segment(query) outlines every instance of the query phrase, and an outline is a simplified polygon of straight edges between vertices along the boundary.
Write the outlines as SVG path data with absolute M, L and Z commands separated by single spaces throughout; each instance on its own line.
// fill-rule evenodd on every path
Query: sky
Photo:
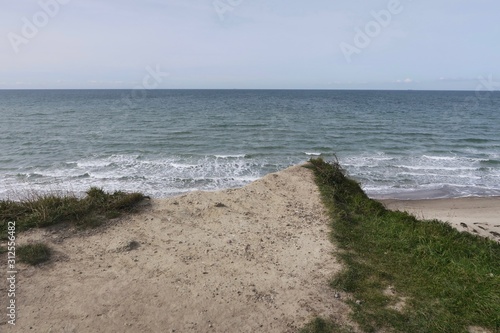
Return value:
M 255 0 L 0 0 L 0 89 L 134 89 L 138 88 L 185 89 L 365 89 L 500 90 L 500 0 L 311 0 L 307 1 Z

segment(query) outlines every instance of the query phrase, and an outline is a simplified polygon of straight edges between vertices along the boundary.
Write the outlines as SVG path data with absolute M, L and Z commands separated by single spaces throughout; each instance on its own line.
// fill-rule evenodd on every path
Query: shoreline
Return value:
M 373 199 L 382 203 L 387 209 L 405 211 L 414 215 L 418 218 L 429 220 L 437 219 L 442 221 L 448 223 L 459 231 L 465 231 L 500 242 L 500 196 L 494 196 L 490 197 L 467 197 L 451 198 L 406 200 L 396 199 Z

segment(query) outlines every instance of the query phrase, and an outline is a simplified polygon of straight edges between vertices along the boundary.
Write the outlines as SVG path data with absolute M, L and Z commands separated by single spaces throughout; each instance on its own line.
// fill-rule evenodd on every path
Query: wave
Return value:
M 462 197 L 481 197 L 500 196 L 500 188 L 491 188 L 482 186 L 466 185 L 461 185 L 445 183 L 438 183 L 416 187 L 412 186 L 406 187 L 401 187 L 397 188 L 393 186 L 377 187 L 364 187 L 365 192 L 371 197 L 377 199 L 391 199 L 410 200 L 433 199 L 455 198 Z
M 474 167 L 456 167 L 436 166 L 435 165 L 429 166 L 421 166 L 401 165 L 394 165 L 395 168 L 405 169 L 416 170 L 439 170 L 452 171 L 473 170 L 477 170 L 480 168 Z
M 433 160 L 448 161 L 452 161 L 457 160 L 457 157 L 455 156 L 437 156 L 423 155 L 422 157 L 426 159 Z
M 35 168 L 35 170 L 10 175 L 0 175 L 2 182 L 12 188 L 43 190 L 51 186 L 52 190 L 66 189 L 69 185 L 75 193 L 83 193 L 91 186 L 101 187 L 109 191 L 119 190 L 132 191 L 140 191 L 148 195 L 158 197 L 164 197 L 193 190 L 216 190 L 243 186 L 269 173 L 278 171 L 292 164 L 297 164 L 298 160 L 286 163 L 264 157 L 249 159 L 246 154 L 225 154 L 223 155 L 185 155 L 157 157 L 136 155 L 125 155 L 97 156 L 63 164 L 58 163 L 46 169 Z
M 481 165 L 492 166 L 499 166 L 500 164 L 500 160 L 492 159 L 485 159 L 487 160 L 482 160 L 480 161 Z
M 466 139 L 462 139 L 458 140 L 461 142 L 472 143 L 488 143 L 492 140 L 487 139 L 473 138 L 464 138 Z
M 44 175 L 40 173 L 32 172 L 34 173 L 20 173 L 16 174 L 16 177 L 27 179 L 31 179 L 42 178 L 44 177 Z
M 309 156 L 321 156 L 326 159 L 333 158 L 333 154 L 323 152 L 315 146 L 312 150 L 298 150 L 289 156 L 272 154 L 268 152 L 251 152 L 243 154 L 209 154 L 201 155 L 191 154 L 165 155 L 149 153 L 131 154 L 95 155 L 77 160 L 62 162 L 36 167 L 32 166 L 5 172 L 0 175 L 0 180 L 5 186 L 0 189 L 0 196 L 4 196 L 5 188 L 21 189 L 26 188 L 40 190 L 48 189 L 64 190 L 68 188 L 77 193 L 83 193 L 91 186 L 97 186 L 109 191 L 118 190 L 139 191 L 154 197 L 165 197 L 194 190 L 216 190 L 243 186 L 271 172 L 279 171 L 293 164 L 304 163 Z M 339 160 L 349 175 L 360 182 L 370 196 L 396 196 L 400 193 L 419 193 L 428 195 L 421 191 L 435 189 L 440 193 L 444 191 L 449 195 L 461 196 L 466 195 L 484 195 L 495 192 L 499 186 L 500 170 L 500 160 L 487 153 L 471 155 L 421 154 L 408 155 L 377 152 L 370 154 L 364 152 L 357 155 L 343 156 L 339 154 Z M 447 193 L 443 188 L 454 188 Z M 461 191 L 465 185 L 467 191 Z
M 214 157 L 223 159 L 236 158 L 244 158 L 248 156 L 245 154 L 237 154 L 235 155 L 213 155 Z

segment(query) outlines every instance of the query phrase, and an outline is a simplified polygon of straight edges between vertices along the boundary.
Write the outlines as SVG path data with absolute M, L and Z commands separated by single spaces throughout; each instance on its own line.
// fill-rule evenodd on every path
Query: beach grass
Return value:
M 328 321 L 322 318 L 316 318 L 313 320 L 300 330 L 299 333 L 349 333 L 353 332 L 351 327 L 343 327 L 339 324 Z
M 30 265 L 36 265 L 47 261 L 50 259 L 51 251 L 49 247 L 45 244 L 41 243 L 31 244 L 21 245 L 16 248 L 16 254 L 20 261 L 26 263 Z
M 332 240 L 340 249 L 338 256 L 344 264 L 345 269 L 331 280 L 331 287 L 342 294 L 352 309 L 352 317 L 363 332 L 469 332 L 470 327 L 478 327 L 495 333 L 500 332 L 500 244 L 468 233 L 460 232 L 445 223 L 435 220 L 420 220 L 406 213 L 387 210 L 382 204 L 367 197 L 357 182 L 349 178 L 337 161 L 328 163 L 321 159 L 311 159 L 309 167 L 314 171 L 323 201 L 331 217 Z M 318 317 L 304 332 L 342 332 L 339 328 Z
M 93 187 L 88 190 L 83 198 L 79 198 L 73 195 L 67 195 L 63 196 L 54 194 L 32 194 L 20 201 L 4 200 L 0 201 L 0 240 L 5 240 L 8 236 L 7 231 L 9 222 L 15 222 L 15 229 L 16 233 L 33 228 L 38 228 L 50 226 L 63 223 L 70 223 L 82 228 L 86 228 L 99 226 L 106 220 L 118 217 L 125 212 L 130 212 L 134 210 L 139 202 L 145 198 L 143 194 L 139 193 L 127 193 L 119 191 L 112 193 L 107 193 L 99 188 Z

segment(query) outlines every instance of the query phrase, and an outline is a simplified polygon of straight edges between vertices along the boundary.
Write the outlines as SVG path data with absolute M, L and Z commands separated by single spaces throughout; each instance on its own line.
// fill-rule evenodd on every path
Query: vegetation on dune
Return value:
M 355 181 L 347 177 L 338 162 L 328 163 L 320 159 L 312 159 L 309 167 L 314 171 L 323 201 L 331 217 L 332 240 L 340 249 L 338 256 L 344 264 L 345 270 L 333 278 L 331 285 L 337 291 L 351 295 L 346 301 L 351 305 L 353 318 L 364 332 L 468 332 L 469 327 L 482 327 L 494 332 L 500 332 L 500 244 L 468 233 L 459 232 L 443 222 L 420 220 L 406 213 L 387 210 L 382 204 L 369 198 Z M 303 332 L 345 332 L 349 328 L 342 328 L 317 317 Z
M 44 262 L 50 259 L 51 252 L 50 248 L 46 245 L 42 243 L 36 243 L 34 244 L 30 244 L 18 246 L 16 249 L 16 255 L 19 259 L 19 261 L 32 265 L 36 265 Z
M 45 227 L 62 223 L 71 223 L 83 228 L 91 227 L 95 227 L 103 223 L 107 219 L 119 217 L 123 212 L 130 212 L 134 210 L 137 204 L 145 198 L 143 194 L 137 193 L 127 193 L 118 191 L 110 194 L 105 192 L 101 189 L 93 187 L 86 192 L 86 196 L 82 198 L 70 195 L 68 196 L 60 196 L 52 194 L 42 195 L 34 195 L 21 201 L 16 201 L 6 200 L 0 201 L 0 240 L 7 240 L 7 234 L 8 222 L 15 222 L 16 233 L 32 228 L 38 228 Z
M 338 333 L 347 333 L 352 332 L 350 328 L 345 328 L 340 325 L 331 322 L 320 318 L 316 318 L 309 323 L 303 328 L 300 331 L 300 333 L 333 333 L 331 332 Z

